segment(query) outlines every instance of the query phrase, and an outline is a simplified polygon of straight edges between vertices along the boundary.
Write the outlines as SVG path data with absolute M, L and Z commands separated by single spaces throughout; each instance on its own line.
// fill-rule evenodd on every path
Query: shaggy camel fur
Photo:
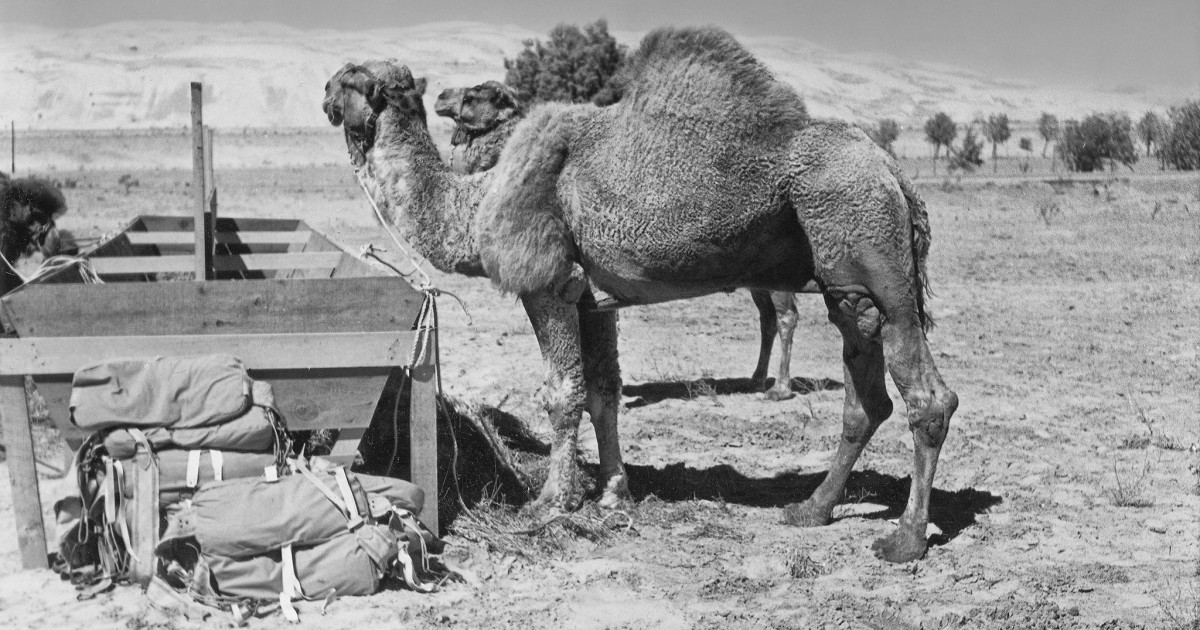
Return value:
M 16 264 L 19 257 L 31 249 L 38 249 L 47 257 L 61 252 L 64 241 L 55 225 L 55 219 L 67 210 L 65 198 L 55 186 L 42 180 L 31 178 L 9 179 L 7 175 L 0 173 L 0 255 L 5 260 L 0 262 L 0 296 L 22 284 L 21 278 L 11 266 Z
M 497 287 L 522 299 L 548 366 L 543 400 L 553 429 L 550 472 L 534 508 L 573 508 L 580 500 L 576 477 L 577 430 L 583 410 L 588 409 L 598 437 L 603 506 L 618 505 L 630 499 L 616 428 L 620 387 L 615 313 L 597 306 L 647 304 L 740 288 L 797 292 L 812 280 L 822 288 L 830 318 L 843 336 L 846 389 L 843 437 L 828 475 L 809 499 L 784 509 L 787 522 L 807 526 L 827 524 L 854 464 L 870 437 L 893 410 L 883 381 L 886 367 L 906 402 L 915 447 L 910 499 L 897 529 L 873 544 L 877 555 L 894 563 L 920 558 L 925 551 L 929 501 L 937 460 L 958 398 L 939 376 L 925 338 L 924 267 L 930 235 L 925 207 L 895 163 L 860 131 L 842 123 L 810 123 L 795 92 L 777 81 L 728 34 L 714 29 L 663 29 L 647 35 L 620 75 L 623 98 L 613 106 L 543 105 L 530 112 L 509 140 L 495 169 L 466 177 L 447 172 L 430 138 L 418 88 L 407 68 L 387 61 L 345 66 L 328 83 L 323 107 L 332 124 L 343 126 L 353 163 L 368 172 L 388 218 L 440 270 L 488 276 Z
M 435 113 L 454 121 L 456 126 L 452 138 L 451 169 L 468 174 L 486 171 L 496 164 L 505 144 L 525 114 L 513 89 L 494 80 L 469 88 L 448 88 L 439 95 L 435 104 Z M 750 381 L 755 390 L 765 390 L 766 399 L 778 401 L 796 396 L 791 387 L 790 360 L 793 337 L 798 318 L 795 293 L 753 289 L 749 291 L 760 316 L 760 354 Z M 776 334 L 779 338 L 781 350 L 776 380 L 771 388 L 767 389 L 769 363 Z

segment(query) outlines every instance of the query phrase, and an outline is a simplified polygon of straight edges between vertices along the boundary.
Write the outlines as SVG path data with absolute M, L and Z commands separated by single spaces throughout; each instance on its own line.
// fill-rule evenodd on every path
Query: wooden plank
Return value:
M 119 275 L 161 273 L 172 273 L 195 272 L 195 258 L 192 254 L 187 255 L 155 256 L 97 257 L 93 257 L 89 259 L 94 270 L 101 275 Z
M 246 232 L 219 232 L 215 235 L 215 239 L 218 244 L 280 244 L 303 243 L 308 242 L 312 231 L 268 231 L 258 232 L 248 231 Z M 130 232 L 125 235 L 133 245 L 183 245 L 194 246 L 194 236 L 189 232 Z
M 28 569 L 47 568 L 47 546 L 34 455 L 32 437 L 23 376 L 0 376 L 0 421 L 3 425 L 8 469 L 12 490 L 16 529 L 23 568 Z
M 290 270 L 327 269 L 331 271 L 339 265 L 346 254 L 338 251 L 289 254 L 245 254 L 210 258 L 211 268 L 218 271 L 247 270 Z M 93 268 L 99 275 L 118 275 L 193 271 L 193 257 L 189 255 L 168 256 L 96 257 L 90 259 Z M 322 277 L 328 277 L 330 273 L 323 273 Z
M 407 364 L 414 333 L 407 331 L 374 332 L 178 335 L 104 337 L 36 337 L 0 339 L 0 356 L 5 357 L 0 367 L 0 375 L 68 374 L 89 363 L 117 358 L 224 353 L 239 356 L 250 369 L 386 367 Z
M 251 270 L 287 270 L 332 269 L 336 267 L 347 254 L 340 251 L 270 254 L 248 254 L 229 256 L 223 256 L 215 259 L 215 269 L 222 270 L 244 269 Z M 328 272 L 321 275 L 328 278 Z
M 202 109 L 202 84 L 198 82 L 190 82 L 191 104 L 193 175 L 192 190 L 197 199 L 193 217 L 194 239 L 194 276 L 196 281 L 209 280 L 212 275 L 211 257 L 212 253 L 211 243 L 213 226 L 207 211 L 207 186 L 205 176 L 205 154 Z
M 411 481 L 425 491 L 425 502 L 420 519 L 432 532 L 439 533 L 438 513 L 439 509 L 439 484 L 437 468 L 437 367 L 435 362 L 437 343 L 437 334 L 434 328 L 427 338 L 429 343 L 417 365 L 411 367 L 410 428 L 410 467 Z
M 279 409 L 290 430 L 306 430 L 326 428 L 364 427 L 369 425 L 391 368 L 356 368 L 351 369 L 257 370 L 251 370 L 254 378 L 269 382 L 272 386 Z
M 3 297 L 6 314 L 19 335 L 29 337 L 237 333 L 382 331 L 412 329 L 424 296 L 398 277 L 375 277 L 346 279 L 216 281 L 201 283 L 177 282 L 140 283 L 28 285 Z

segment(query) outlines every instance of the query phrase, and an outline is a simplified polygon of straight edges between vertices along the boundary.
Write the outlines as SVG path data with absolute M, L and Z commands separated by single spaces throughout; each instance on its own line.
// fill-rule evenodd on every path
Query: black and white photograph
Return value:
M 198 630 L 212 628 L 619 630 L 1200 630 L 1200 4 L 1193 0 L 707 0 L 668 2 L 613 0 L 0 0 L 0 629 Z

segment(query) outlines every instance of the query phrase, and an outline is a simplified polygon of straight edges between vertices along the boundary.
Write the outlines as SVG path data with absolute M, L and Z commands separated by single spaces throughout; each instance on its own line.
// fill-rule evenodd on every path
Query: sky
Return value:
M 0 0 L 0 23 L 18 23 L 60 28 L 95 26 L 116 21 L 162 19 L 201 22 L 270 21 L 301 28 L 355 29 L 410 26 L 423 23 L 465 20 L 515 25 L 543 33 L 559 22 L 584 23 L 603 17 L 614 31 L 642 31 L 665 24 L 717 24 L 737 34 L 799 37 L 842 52 L 878 52 L 921 61 L 948 63 L 1002 78 L 1112 89 L 1165 86 L 1200 94 L 1200 0 L 698 0 L 691 2 L 656 2 L 652 0 L 437 0 L 123 0 Z

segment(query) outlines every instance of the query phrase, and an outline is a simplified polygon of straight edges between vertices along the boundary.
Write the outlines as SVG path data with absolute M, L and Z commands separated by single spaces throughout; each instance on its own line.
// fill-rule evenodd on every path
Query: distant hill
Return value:
M 317 127 L 327 124 L 319 108 L 325 82 L 345 61 L 394 56 L 430 81 L 429 101 L 444 87 L 470 84 L 503 77 L 502 58 L 520 51 L 522 39 L 545 36 L 516 27 L 467 22 L 443 23 L 365 31 L 301 30 L 270 23 L 203 24 L 149 21 L 116 23 L 94 28 L 56 30 L 18 25 L 0 25 L 0 121 L 14 120 L 19 129 L 98 129 L 187 126 L 189 119 L 188 82 L 200 79 L 205 85 L 205 121 L 218 128 Z M 1051 88 L 990 78 L 961 68 L 908 61 L 881 55 L 839 53 L 793 37 L 741 38 L 779 77 L 799 89 L 814 114 L 860 121 L 889 117 L 914 126 L 939 108 L 964 121 L 979 113 L 1006 112 L 1014 120 L 1032 120 L 1045 110 L 1064 117 L 1114 109 L 1138 113 L 1172 104 L 1181 95 Z M 634 46 L 640 34 L 615 33 L 622 43 Z

